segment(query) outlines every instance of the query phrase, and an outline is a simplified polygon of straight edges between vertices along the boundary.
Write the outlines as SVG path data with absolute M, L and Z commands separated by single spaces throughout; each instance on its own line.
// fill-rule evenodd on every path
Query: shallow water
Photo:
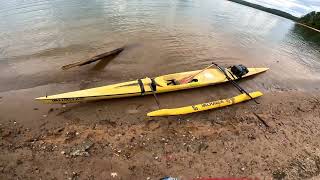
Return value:
M 299 89 L 300 90 L 318 90 L 319 86 L 320 60 L 320 34 L 295 24 L 289 20 L 251 8 L 223 0 L 173 0 L 169 1 L 153 0 L 117 0 L 113 1 L 103 0 L 88 1 L 80 0 L 50 0 L 46 1 L 32 0 L 26 1 L 22 0 L 8 1 L 1 0 L 0 15 L 0 91 L 5 91 L 29 88 L 50 84 L 61 92 L 91 87 L 149 76 L 154 76 L 169 73 L 203 68 L 213 61 L 226 65 L 241 63 L 250 66 L 270 67 L 270 71 L 249 81 L 244 81 L 243 85 L 250 89 L 262 89 L 266 91 Z M 66 71 L 61 71 L 60 66 L 84 59 L 99 52 L 114 48 L 124 44 L 128 45 L 125 51 L 115 58 L 106 66 L 101 64 L 97 66 L 91 65 Z M 73 84 L 63 89 L 61 83 Z

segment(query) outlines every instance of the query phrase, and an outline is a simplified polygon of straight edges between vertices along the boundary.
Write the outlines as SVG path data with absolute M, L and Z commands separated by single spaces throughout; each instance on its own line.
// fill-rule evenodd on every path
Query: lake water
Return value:
M 217 62 L 223 65 L 241 64 L 258 67 L 269 67 L 270 71 L 249 81 L 242 83 L 250 89 L 262 89 L 266 91 L 289 90 L 318 90 L 320 82 L 320 34 L 300 26 L 289 20 L 248 7 L 223 0 L 171 0 L 167 1 L 159 0 L 96 0 L 92 1 L 78 0 L 15 0 L 9 1 L 1 0 L 0 13 L 0 91 L 5 91 L 30 88 L 39 86 L 54 85 L 55 90 L 65 91 L 74 90 L 144 77 L 204 68 L 213 61 Z M 124 44 L 128 45 L 127 49 L 105 67 L 98 67 L 91 65 L 66 71 L 61 71 L 60 66 L 86 58 L 96 53 L 110 49 Z M 73 84 L 63 88 L 58 84 Z

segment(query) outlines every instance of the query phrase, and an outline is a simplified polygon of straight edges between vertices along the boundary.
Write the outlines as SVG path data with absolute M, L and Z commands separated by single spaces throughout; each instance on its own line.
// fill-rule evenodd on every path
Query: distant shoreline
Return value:
M 226 0 L 229 1 L 240 4 L 246 6 L 256 9 L 272 14 L 288 19 L 294 21 L 295 23 L 300 25 L 318 32 L 320 32 L 320 30 L 302 23 L 298 22 L 299 17 L 294 16 L 291 14 L 280 10 L 269 8 L 256 4 L 252 3 L 242 0 Z
M 296 22 L 296 24 L 306 27 L 315 31 L 320 32 L 320 30 L 307 25 L 302 23 Z
M 278 16 L 286 18 L 291 20 L 296 21 L 299 19 L 298 17 L 294 16 L 291 14 L 280 10 L 269 8 L 256 4 L 252 3 L 242 0 L 226 0 L 229 1 L 243 5 L 257 9 L 273 14 Z

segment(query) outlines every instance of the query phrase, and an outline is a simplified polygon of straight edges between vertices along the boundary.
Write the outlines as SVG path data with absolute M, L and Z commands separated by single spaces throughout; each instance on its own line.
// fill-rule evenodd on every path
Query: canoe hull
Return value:
M 193 82 L 185 84 L 177 85 L 166 85 L 173 79 L 181 79 L 189 76 L 195 74 L 201 70 L 180 73 L 170 74 L 154 78 L 146 78 L 138 80 L 121 83 L 100 87 L 77 91 L 70 92 L 54 95 L 36 98 L 36 100 L 46 103 L 54 104 L 56 103 L 61 104 L 89 101 L 118 98 L 147 95 L 152 94 L 152 90 L 150 86 L 152 83 L 152 79 L 156 81 L 156 93 L 162 93 L 190 89 L 223 83 L 228 81 L 224 74 L 217 69 L 209 69 L 196 76 L 197 82 Z M 249 73 L 242 77 L 243 78 L 264 72 L 268 70 L 268 68 L 249 68 Z

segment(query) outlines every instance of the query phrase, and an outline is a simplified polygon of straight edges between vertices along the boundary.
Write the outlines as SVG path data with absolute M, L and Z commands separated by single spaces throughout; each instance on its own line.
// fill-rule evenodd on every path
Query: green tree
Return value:
M 307 25 L 313 27 L 317 29 L 320 29 L 320 12 L 316 12 L 314 11 L 312 12 L 311 12 L 300 18 L 298 21 L 299 22 Z

